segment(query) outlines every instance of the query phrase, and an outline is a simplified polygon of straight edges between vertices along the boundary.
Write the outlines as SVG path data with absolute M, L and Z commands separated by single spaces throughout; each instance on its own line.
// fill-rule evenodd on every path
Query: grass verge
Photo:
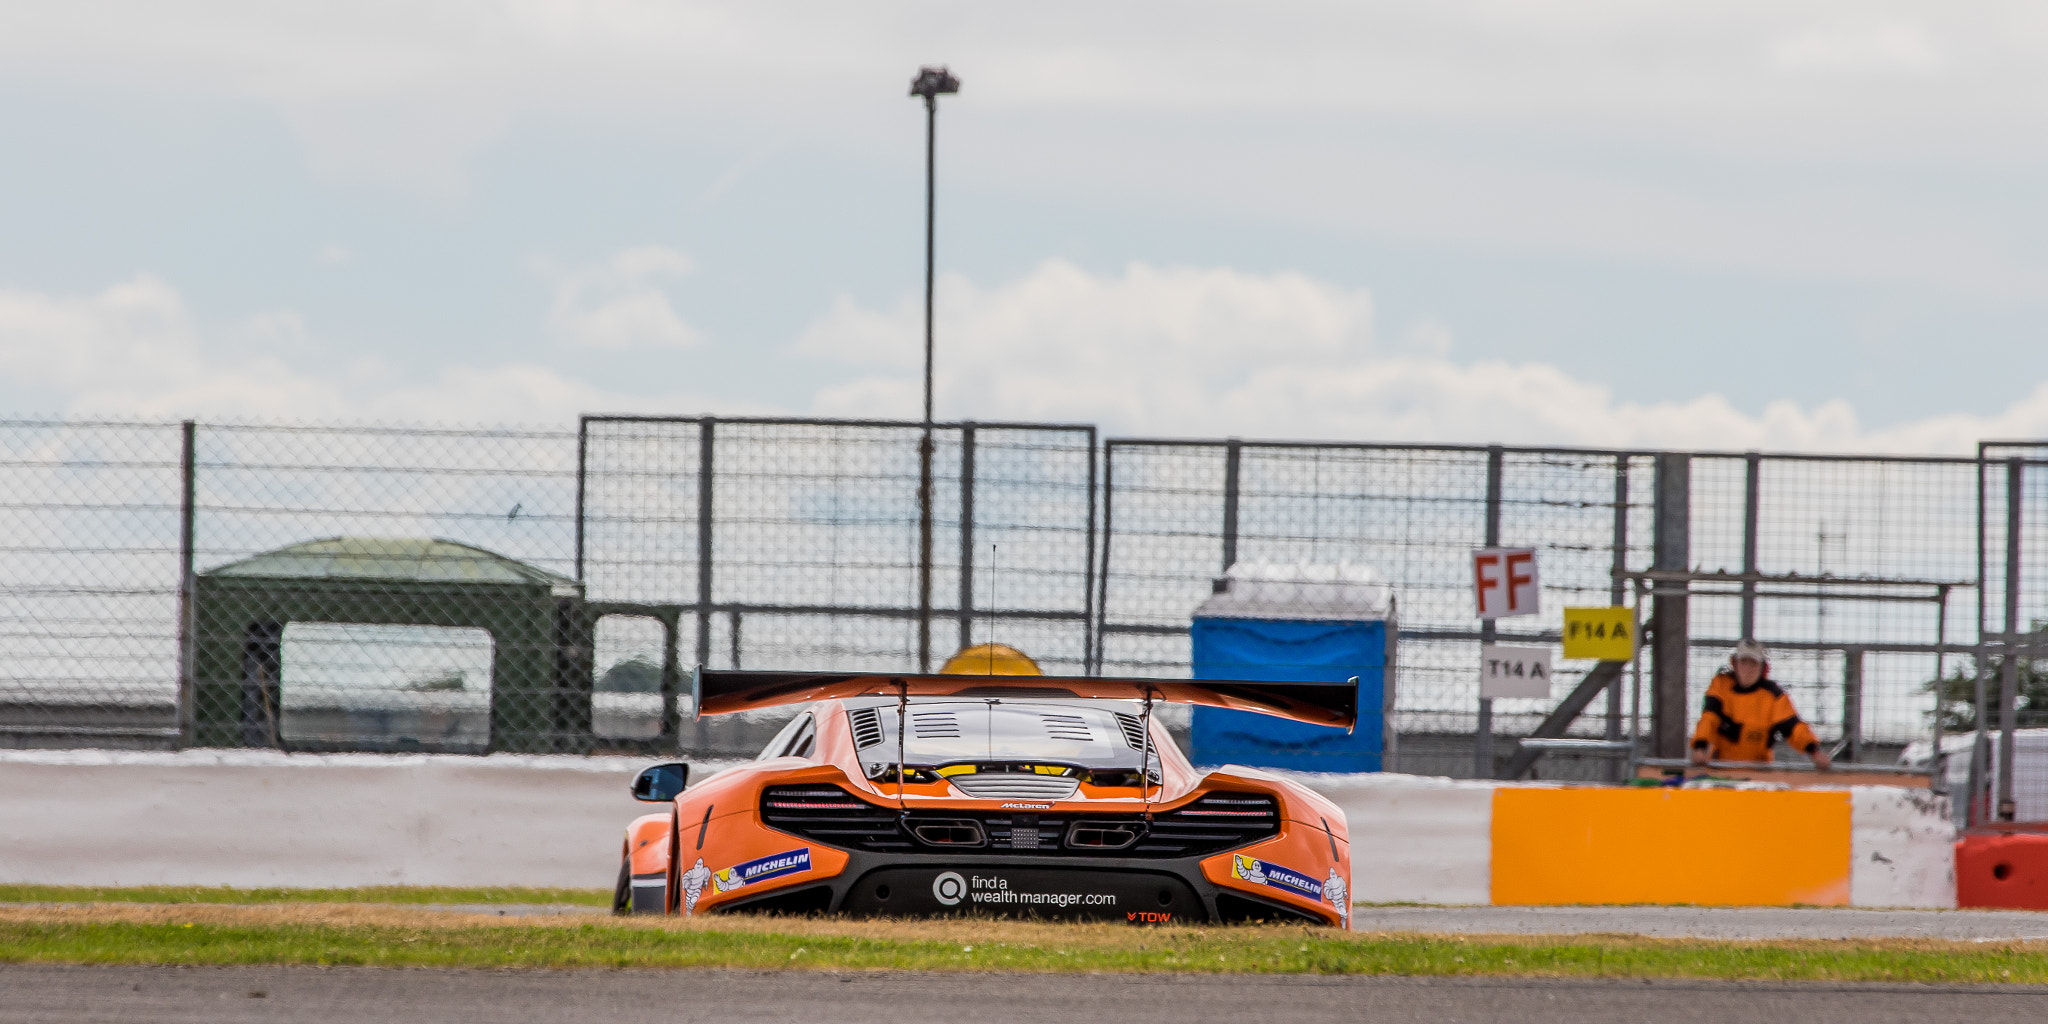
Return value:
M 107 903 L 188 904 L 368 903 L 402 905 L 481 905 L 546 904 L 609 907 L 613 896 L 609 890 L 552 888 L 399 886 L 320 889 L 271 888 L 266 889 L 190 886 L 102 887 L 27 885 L 0 885 L 0 903 Z
M 278 964 L 496 968 L 682 968 L 1260 973 L 1738 979 L 1857 982 L 2048 983 L 2048 944 L 1952 944 L 1923 940 L 1739 942 L 1649 939 L 1621 936 L 1449 936 L 1343 933 L 1283 926 L 1130 929 L 1122 926 L 967 920 L 921 922 L 735 918 L 697 920 L 552 918 L 513 919 L 348 904 L 249 906 L 126 904 L 0 908 L 0 961 L 195 965 Z

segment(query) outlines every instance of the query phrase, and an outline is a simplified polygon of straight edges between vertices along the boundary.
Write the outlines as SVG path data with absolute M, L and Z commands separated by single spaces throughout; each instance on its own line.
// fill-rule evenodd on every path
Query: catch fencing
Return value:
M 1977 458 L 1806 456 L 1473 446 L 1113 439 L 1076 425 L 585 416 L 572 431 L 58 421 L 0 422 L 7 555 L 0 576 L 0 742 L 27 745 L 204 743 L 312 750 L 665 750 L 723 743 L 688 720 L 686 666 L 920 670 L 973 641 L 1009 642 L 1057 673 L 1187 674 L 1189 616 L 1233 564 L 1364 565 L 1384 577 L 1397 598 L 1396 768 L 1461 773 L 1495 771 L 1553 703 L 1499 700 L 1482 740 L 1475 668 L 1483 640 L 1556 642 L 1564 606 L 1621 604 L 1685 608 L 1661 667 L 1653 639 L 1642 664 L 1570 726 L 1570 735 L 1660 740 L 1659 694 L 1687 714 L 1736 639 L 1753 634 L 1774 648 L 1773 670 L 1829 744 L 1868 761 L 1908 745 L 1991 725 L 2048 726 L 2048 691 L 2035 667 L 2048 606 L 2046 447 L 1988 443 Z M 1470 549 L 1489 542 L 1540 549 L 1542 613 L 1483 629 L 1470 612 Z M 2048 819 L 2048 780 L 1991 744 L 1977 766 L 1987 815 L 2003 800 Z M 1561 663 L 1558 697 L 1590 663 Z
M 1971 674 L 1957 676 L 1945 692 L 1955 709 L 1949 717 L 1983 724 L 1967 747 L 1971 819 L 1978 821 L 2048 822 L 2048 443 L 1993 440 L 1979 444 L 1978 503 L 1981 524 L 1978 570 L 1983 583 L 1983 605 L 1977 625 L 1985 647 Z
M 683 666 L 912 669 L 933 666 L 961 645 L 990 637 L 1032 651 L 1050 671 L 1088 672 L 1096 536 L 1092 427 L 787 420 L 591 416 L 575 432 L 74 421 L 0 423 L 10 550 L 0 577 L 0 741 L 23 745 L 188 743 L 312 750 L 534 751 L 673 750 L 680 744 L 735 754 L 750 730 L 690 726 Z M 931 516 L 921 515 L 927 432 Z
M 1375 569 L 1392 582 L 1399 604 L 1396 729 L 1405 738 L 1404 769 L 1457 770 L 1480 720 L 1476 670 L 1482 641 L 1557 643 L 1563 607 L 1636 603 L 1637 585 L 1671 587 L 1647 577 L 1678 574 L 1690 607 L 1684 707 L 1693 708 L 1737 639 L 1757 635 L 1774 649 L 1773 672 L 1824 737 L 1858 756 L 1881 747 L 1893 751 L 1932 732 L 1930 681 L 1974 648 L 1977 460 L 1636 452 L 1539 448 L 1112 439 L 1105 446 L 1106 549 L 1100 637 L 1104 670 L 1176 675 L 1189 670 L 1188 616 L 1229 564 L 1356 562 Z M 1536 547 L 1541 571 L 1541 613 L 1485 628 L 1472 616 L 1472 548 Z M 1573 735 L 1620 737 L 1650 695 L 1618 684 L 1611 701 L 1572 725 Z M 1491 721 L 1504 751 L 1551 711 L 1551 701 L 1499 700 Z M 1659 532 L 1681 539 L 1669 564 L 1658 564 Z M 1559 679 L 1569 682 L 1595 663 L 1561 661 Z M 1427 736 L 1459 737 L 1459 744 L 1417 742 Z M 1653 651 L 1644 673 L 1657 674 Z
M 580 426 L 576 571 L 593 615 L 594 668 L 600 693 L 641 708 L 606 738 L 660 735 L 654 692 L 675 692 L 681 664 L 751 669 L 935 670 L 954 650 L 995 640 L 1029 651 L 1049 673 L 1089 673 L 1097 544 L 1096 437 L 1091 427 L 1011 423 L 905 423 L 897 422 L 592 416 Z M 741 744 L 712 735 L 700 723 L 685 741 Z M 665 696 L 670 731 L 685 728 Z

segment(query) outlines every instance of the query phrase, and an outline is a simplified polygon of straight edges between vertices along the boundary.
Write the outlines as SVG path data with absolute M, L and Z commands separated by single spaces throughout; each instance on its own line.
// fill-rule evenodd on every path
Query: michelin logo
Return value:
M 1323 898 L 1324 884 L 1300 872 L 1246 855 L 1233 855 L 1232 866 L 1234 877 L 1257 884 L 1288 889 L 1308 898 L 1319 901 Z
M 772 855 L 743 863 L 715 872 L 712 881 L 718 893 L 729 892 L 767 879 L 811 870 L 811 852 L 808 847 Z
M 706 866 L 704 861 L 700 856 L 692 868 L 682 874 L 681 879 L 684 897 L 683 907 L 685 916 L 693 915 L 695 906 L 701 897 L 705 886 L 712 881 L 713 876 Z
M 1324 884 L 1324 895 L 1339 913 L 1343 930 L 1349 930 L 1349 918 L 1350 902 L 1348 898 L 1348 885 L 1333 866 Z

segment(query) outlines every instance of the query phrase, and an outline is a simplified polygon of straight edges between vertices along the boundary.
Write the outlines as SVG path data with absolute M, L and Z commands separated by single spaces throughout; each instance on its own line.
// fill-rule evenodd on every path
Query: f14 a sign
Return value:
M 1549 698 L 1551 694 L 1552 664 L 1550 648 L 1544 647 L 1506 646 L 1488 644 L 1481 647 L 1481 678 L 1480 695 L 1484 698 Z
M 1563 657 L 1571 659 L 1589 658 L 1607 661 L 1629 661 L 1635 656 L 1637 634 L 1633 610 L 1623 606 L 1608 607 L 1568 607 L 1563 610 Z
M 1530 548 L 1482 548 L 1473 550 L 1473 573 L 1478 618 L 1487 620 L 1505 617 L 1536 614 L 1539 610 L 1539 583 L 1535 549 Z

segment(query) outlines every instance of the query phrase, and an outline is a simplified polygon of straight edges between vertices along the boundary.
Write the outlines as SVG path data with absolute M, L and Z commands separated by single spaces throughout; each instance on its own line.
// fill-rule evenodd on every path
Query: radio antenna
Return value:
M 1148 685 L 1144 687 L 1143 710 L 1141 721 L 1142 744 L 1139 771 L 1145 824 L 1148 831 L 1152 821 L 1150 768 L 1152 741 L 1150 732 L 1153 710 L 1154 690 Z
M 893 680 L 898 690 L 898 761 L 896 777 L 898 793 L 899 815 L 907 815 L 907 806 L 905 802 L 905 787 L 907 776 L 907 681 L 902 679 Z

